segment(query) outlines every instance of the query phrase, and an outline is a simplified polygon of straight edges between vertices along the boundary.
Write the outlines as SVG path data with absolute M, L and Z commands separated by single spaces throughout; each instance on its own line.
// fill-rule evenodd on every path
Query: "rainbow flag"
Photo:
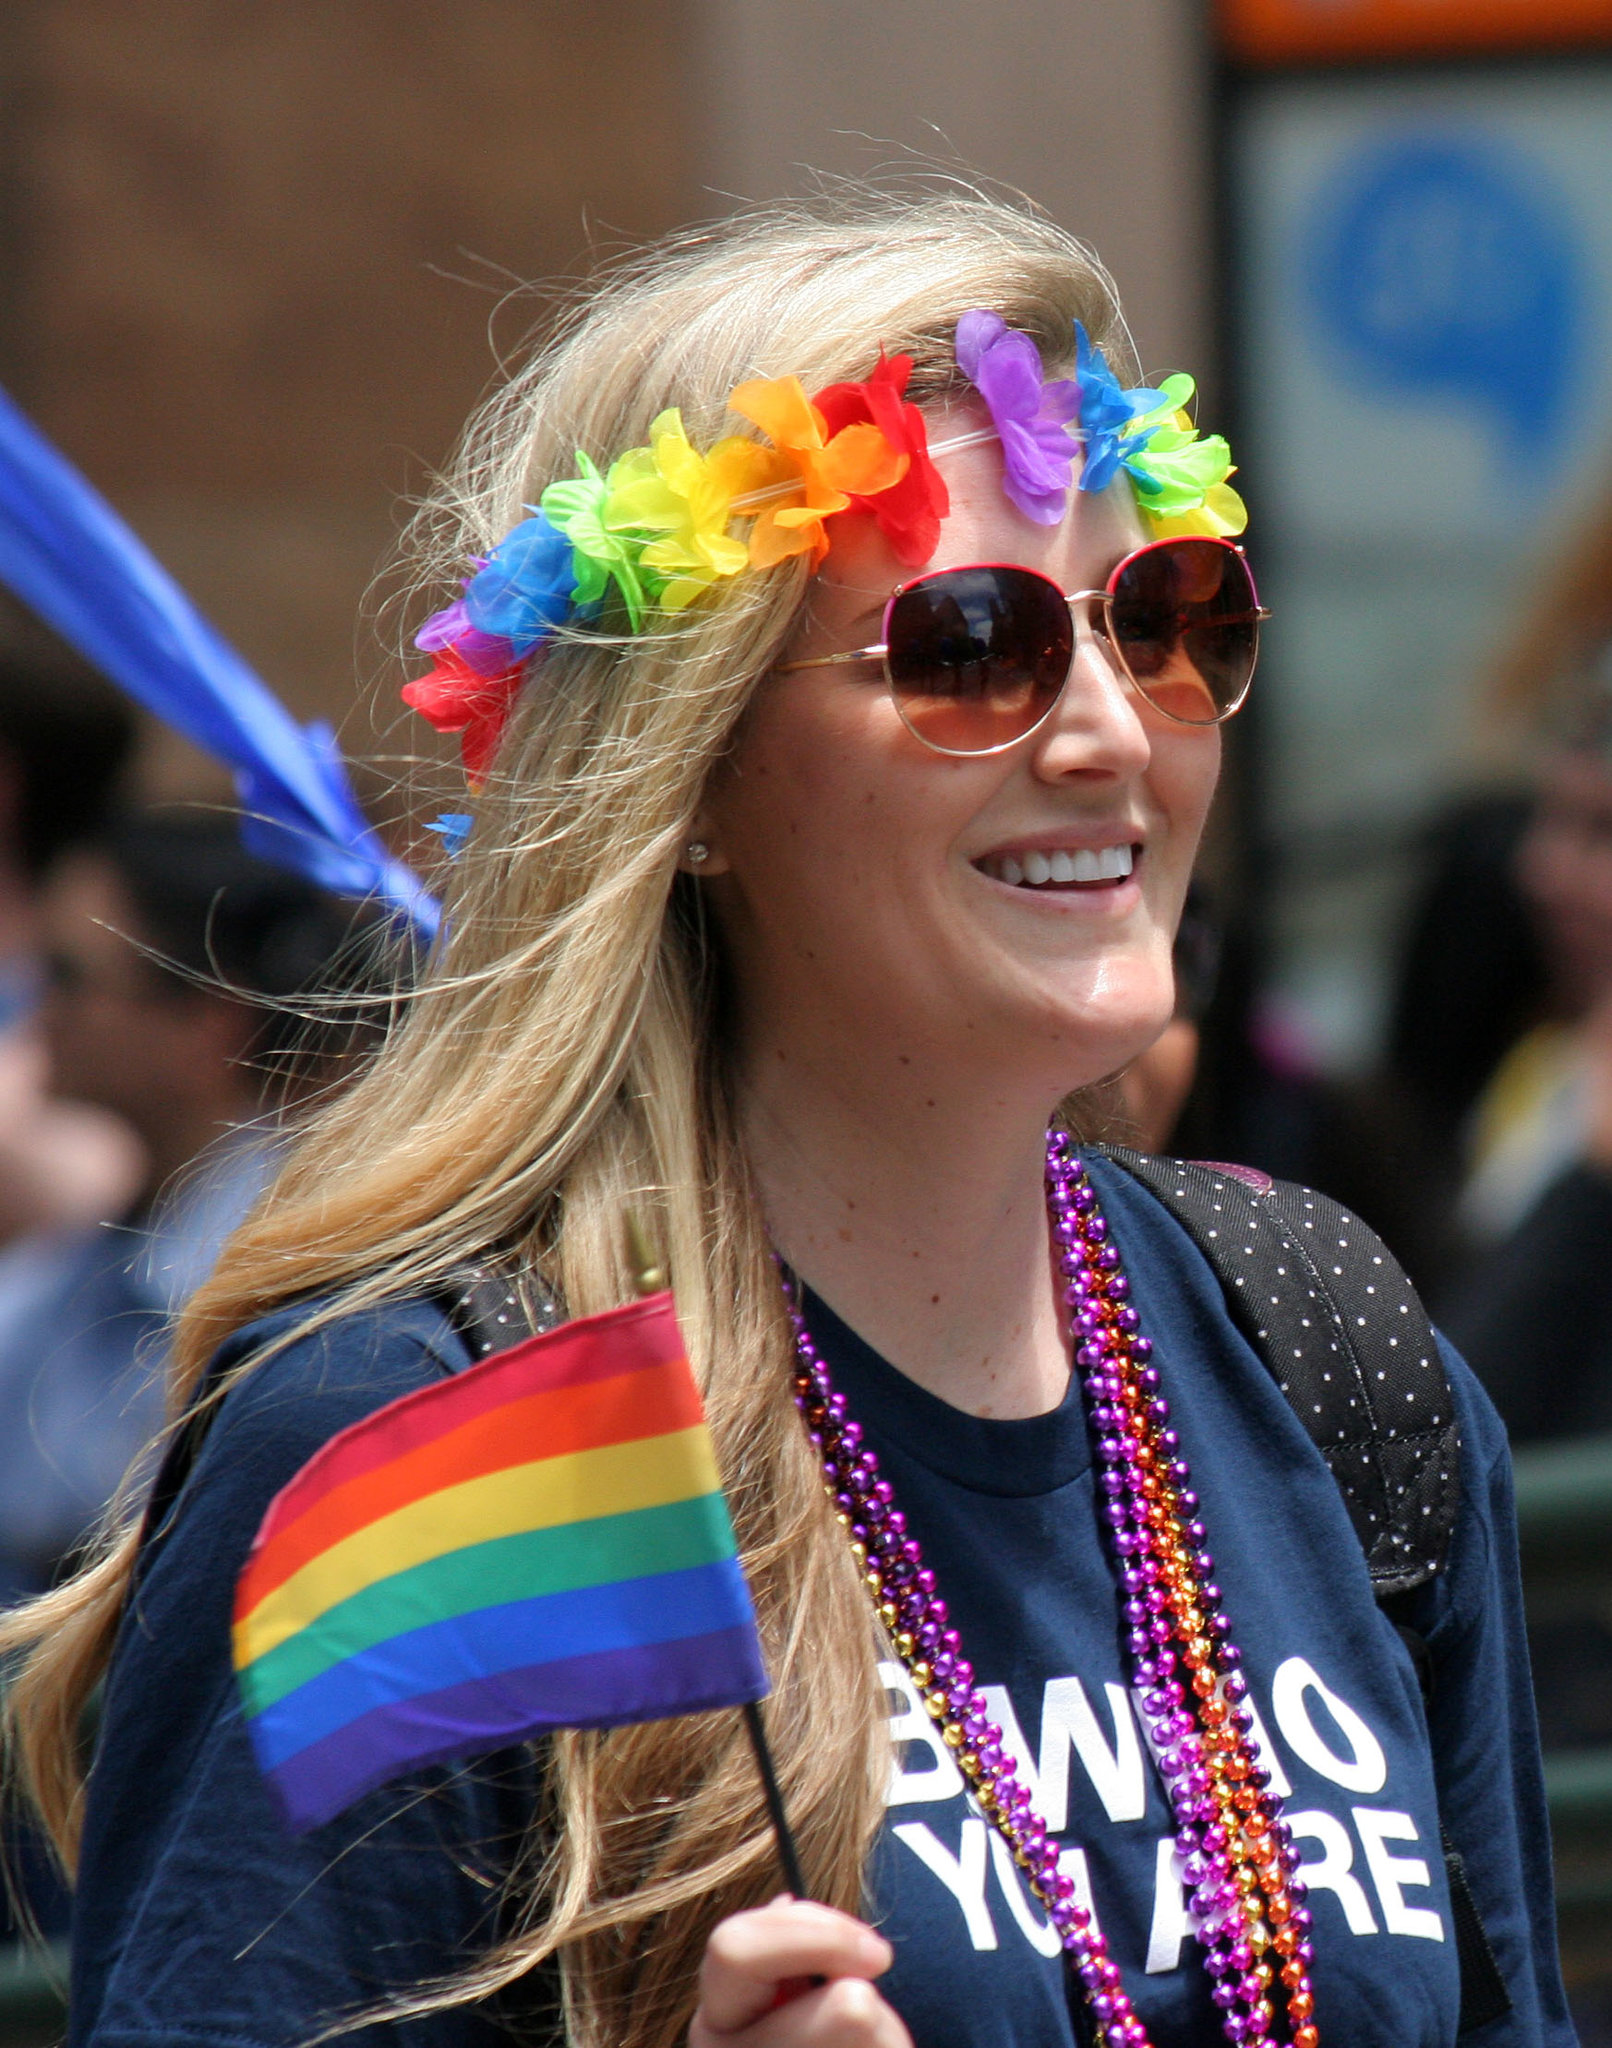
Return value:
M 667 1293 L 541 1334 L 390 1404 L 332 1438 L 272 1502 L 237 1585 L 233 1653 L 253 1745 L 294 1829 L 314 1827 L 378 1784 L 423 1764 L 468 1757 L 563 1726 L 614 1726 L 744 1703 L 767 1692 L 754 1618 L 701 1406 Z

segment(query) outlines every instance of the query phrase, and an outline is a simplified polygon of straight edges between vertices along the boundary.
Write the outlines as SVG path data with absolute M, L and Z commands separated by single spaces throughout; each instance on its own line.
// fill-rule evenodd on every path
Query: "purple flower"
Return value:
M 960 318 L 954 339 L 958 364 L 985 402 L 1004 451 L 1004 493 L 1031 521 L 1053 525 L 1063 517 L 1079 443 L 1068 424 L 1079 411 L 1079 390 L 1074 380 L 1045 381 L 1039 352 L 1030 336 L 1008 328 L 999 314 L 976 308 Z
M 492 676 L 509 667 L 515 657 L 506 638 L 477 630 L 470 622 L 462 597 L 431 615 L 415 636 L 415 644 L 421 651 L 435 654 L 451 647 L 468 666 L 479 674 Z

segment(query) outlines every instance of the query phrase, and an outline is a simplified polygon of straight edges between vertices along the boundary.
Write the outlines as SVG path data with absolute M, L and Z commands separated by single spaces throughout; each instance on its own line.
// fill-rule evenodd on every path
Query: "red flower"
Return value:
M 900 560 L 908 566 L 920 566 L 932 557 L 938 545 L 940 522 L 949 510 L 949 493 L 929 455 L 925 419 L 918 406 L 903 397 L 913 364 L 910 356 L 886 357 L 881 349 L 879 365 L 869 380 L 832 385 L 816 395 L 814 402 L 824 416 L 830 436 L 853 424 L 871 422 L 893 447 L 910 458 L 901 478 L 877 494 L 853 495 L 852 504 L 871 513 Z
M 471 667 L 451 645 L 439 650 L 433 670 L 404 686 L 401 698 L 441 733 L 460 733 L 462 758 L 468 780 L 478 784 L 491 765 L 515 699 L 524 678 L 524 667 L 517 663 L 488 676 Z

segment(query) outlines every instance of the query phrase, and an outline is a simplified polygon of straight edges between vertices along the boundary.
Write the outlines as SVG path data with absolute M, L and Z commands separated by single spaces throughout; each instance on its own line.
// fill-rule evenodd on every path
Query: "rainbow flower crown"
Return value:
M 474 784 L 486 774 L 531 658 L 560 630 L 597 619 L 612 591 L 629 631 L 640 632 L 651 612 L 681 612 L 726 578 L 806 554 L 816 568 L 830 545 L 827 522 L 848 510 L 871 514 L 901 562 L 920 567 L 934 552 L 950 500 L 933 456 L 992 438 L 1002 444 L 1005 495 L 1031 521 L 1055 525 L 1065 514 L 1077 454 L 1083 456 L 1077 488 L 1100 492 L 1123 468 L 1154 534 L 1236 534 L 1247 524 L 1243 503 L 1225 481 L 1234 468 L 1223 436 L 1199 437 L 1186 410 L 1195 389 L 1191 377 L 1174 374 L 1158 388 L 1123 388 L 1077 321 L 1074 378 L 1047 381 L 1035 342 L 988 310 L 965 313 L 956 330 L 957 364 L 984 401 L 992 426 L 929 445 L 923 413 L 905 395 L 912 358 L 884 356 L 866 381 L 831 385 L 809 400 L 796 376 L 750 380 L 734 388 L 727 404 L 773 444 L 730 435 L 702 454 L 690 444 L 675 406 L 654 419 L 649 446 L 626 451 L 604 472 L 579 452 L 576 476 L 549 484 L 535 509 L 471 570 L 459 598 L 430 617 L 415 639 L 436 665 L 403 689 L 403 698 L 440 732 L 459 733 L 466 772 Z M 751 521 L 744 538 L 731 530 L 739 518 Z M 450 841 L 462 819 L 441 824 Z

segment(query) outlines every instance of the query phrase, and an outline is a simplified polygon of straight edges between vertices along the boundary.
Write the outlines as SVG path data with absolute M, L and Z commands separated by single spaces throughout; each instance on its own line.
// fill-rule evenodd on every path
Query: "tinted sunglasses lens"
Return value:
M 935 573 L 903 591 L 892 601 L 886 627 L 890 684 L 900 715 L 917 738 L 942 751 L 960 754 L 982 753 L 1008 745 L 1027 734 L 1049 710 L 1069 673 L 1074 635 L 1068 604 L 1056 586 L 1033 571 L 1002 565 L 985 565 Z
M 1137 687 L 1159 710 L 1185 723 L 1213 723 L 1238 707 L 1251 679 L 1258 647 L 1258 605 L 1252 578 L 1242 555 L 1225 541 L 1185 537 L 1148 546 L 1120 566 L 1108 608 L 1108 629 Z

